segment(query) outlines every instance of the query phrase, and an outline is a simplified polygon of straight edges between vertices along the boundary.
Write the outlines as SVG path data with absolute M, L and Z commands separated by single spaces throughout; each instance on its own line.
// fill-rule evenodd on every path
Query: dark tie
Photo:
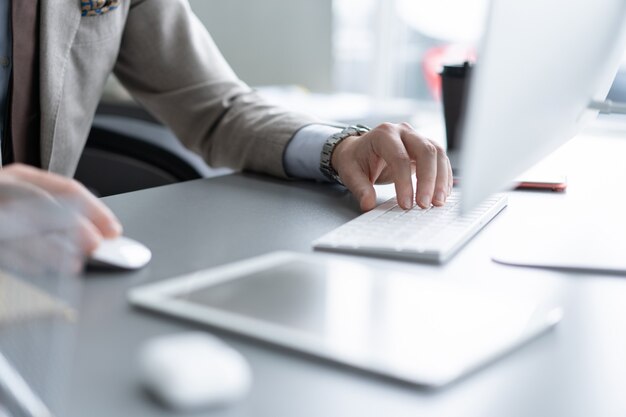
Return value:
M 40 166 L 40 134 L 39 89 L 39 25 L 38 0 L 12 0 L 13 56 L 12 88 L 10 108 L 11 135 L 13 143 L 13 151 L 14 161 Z

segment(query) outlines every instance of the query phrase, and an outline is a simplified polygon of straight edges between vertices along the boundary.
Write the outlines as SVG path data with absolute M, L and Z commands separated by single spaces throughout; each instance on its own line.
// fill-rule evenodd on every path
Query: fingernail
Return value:
M 431 200 L 428 196 L 424 196 L 420 198 L 420 203 L 423 208 L 427 208 L 431 206 Z
M 438 191 L 435 196 L 434 201 L 438 203 L 444 204 L 446 200 L 446 197 L 444 192 Z
M 412 197 L 407 197 L 404 201 L 404 207 L 407 209 L 411 209 L 413 206 L 413 201 Z

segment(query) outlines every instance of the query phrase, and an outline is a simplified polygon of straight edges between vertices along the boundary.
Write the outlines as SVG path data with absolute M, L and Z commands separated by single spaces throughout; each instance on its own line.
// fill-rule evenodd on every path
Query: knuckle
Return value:
M 438 153 L 438 151 L 437 147 L 433 144 L 429 142 L 426 142 L 423 147 L 423 153 L 431 157 L 435 157 Z
M 431 143 L 435 148 L 438 154 L 445 156 L 446 154 L 445 149 L 439 144 L 431 141 Z
M 413 126 L 410 123 L 406 122 L 402 122 L 400 125 L 403 129 L 412 131 L 413 130 Z
M 369 187 L 365 186 L 360 186 L 355 190 L 355 194 L 359 199 L 360 200 L 369 196 L 370 192 L 370 191 Z
M 377 129 L 380 130 L 384 132 L 395 132 L 397 129 L 396 125 L 392 123 L 386 122 L 381 124 L 380 124 Z
M 78 194 L 82 192 L 84 187 L 81 183 L 74 179 L 67 179 L 65 180 L 65 184 L 64 186 L 67 192 L 71 194 Z
M 439 193 L 446 194 L 447 192 L 447 188 L 443 186 L 437 186 L 435 189 L 435 193 Z
M 25 164 L 19 163 L 14 163 L 5 168 L 7 171 L 11 171 L 15 173 L 25 173 L 33 170 L 35 169 Z

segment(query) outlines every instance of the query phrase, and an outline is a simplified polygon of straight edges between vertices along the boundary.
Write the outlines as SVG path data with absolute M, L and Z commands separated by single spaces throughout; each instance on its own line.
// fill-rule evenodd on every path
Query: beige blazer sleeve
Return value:
M 114 69 L 115 74 L 136 99 L 151 113 L 170 128 L 186 146 L 202 155 L 210 166 L 227 166 L 242 170 L 251 170 L 284 177 L 283 154 L 288 143 L 299 128 L 316 121 L 309 117 L 289 112 L 266 103 L 249 87 L 237 78 L 218 50 L 205 28 L 192 12 L 186 0 L 134 0 L 131 4 L 117 62 Z

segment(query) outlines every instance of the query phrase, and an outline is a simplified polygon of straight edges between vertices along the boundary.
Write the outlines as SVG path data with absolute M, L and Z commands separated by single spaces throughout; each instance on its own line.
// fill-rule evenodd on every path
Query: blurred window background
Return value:
M 437 74 L 443 63 L 460 63 L 475 56 L 475 44 L 481 33 L 486 12 L 487 0 L 439 0 L 435 2 L 424 0 L 334 0 L 333 8 L 334 24 L 333 40 L 334 78 L 337 90 L 363 93 L 378 98 L 402 97 L 423 100 L 431 100 L 438 96 L 439 78 Z
M 430 101 L 437 97 L 439 80 L 436 74 L 442 63 L 457 63 L 473 57 L 484 26 L 488 0 L 267 0 L 260 2 L 245 0 L 190 0 L 191 7 L 209 30 L 228 61 L 243 80 L 254 86 L 269 85 L 299 85 L 313 92 L 337 92 L 365 94 L 373 98 L 406 98 Z
M 442 65 L 448 63 L 461 63 L 465 60 L 475 60 L 476 50 L 486 22 L 489 0 L 333 0 L 333 56 L 335 89 L 339 91 L 362 93 L 377 98 L 405 97 L 420 100 L 431 100 L 439 97 L 440 87 L 438 74 Z M 626 100 L 626 53 L 623 65 L 612 93 L 624 92 L 613 98 Z
M 442 61 L 458 62 L 473 54 L 475 42 L 481 31 L 487 0 L 439 0 L 435 2 L 423 0 L 266 0 L 260 3 L 247 0 L 232 0 L 228 2 L 213 0 L 190 0 L 192 8 L 209 30 L 228 61 L 243 80 L 252 85 L 274 85 L 297 84 L 315 92 L 344 92 L 364 94 L 378 98 L 400 97 L 432 100 L 437 81 L 435 72 Z

